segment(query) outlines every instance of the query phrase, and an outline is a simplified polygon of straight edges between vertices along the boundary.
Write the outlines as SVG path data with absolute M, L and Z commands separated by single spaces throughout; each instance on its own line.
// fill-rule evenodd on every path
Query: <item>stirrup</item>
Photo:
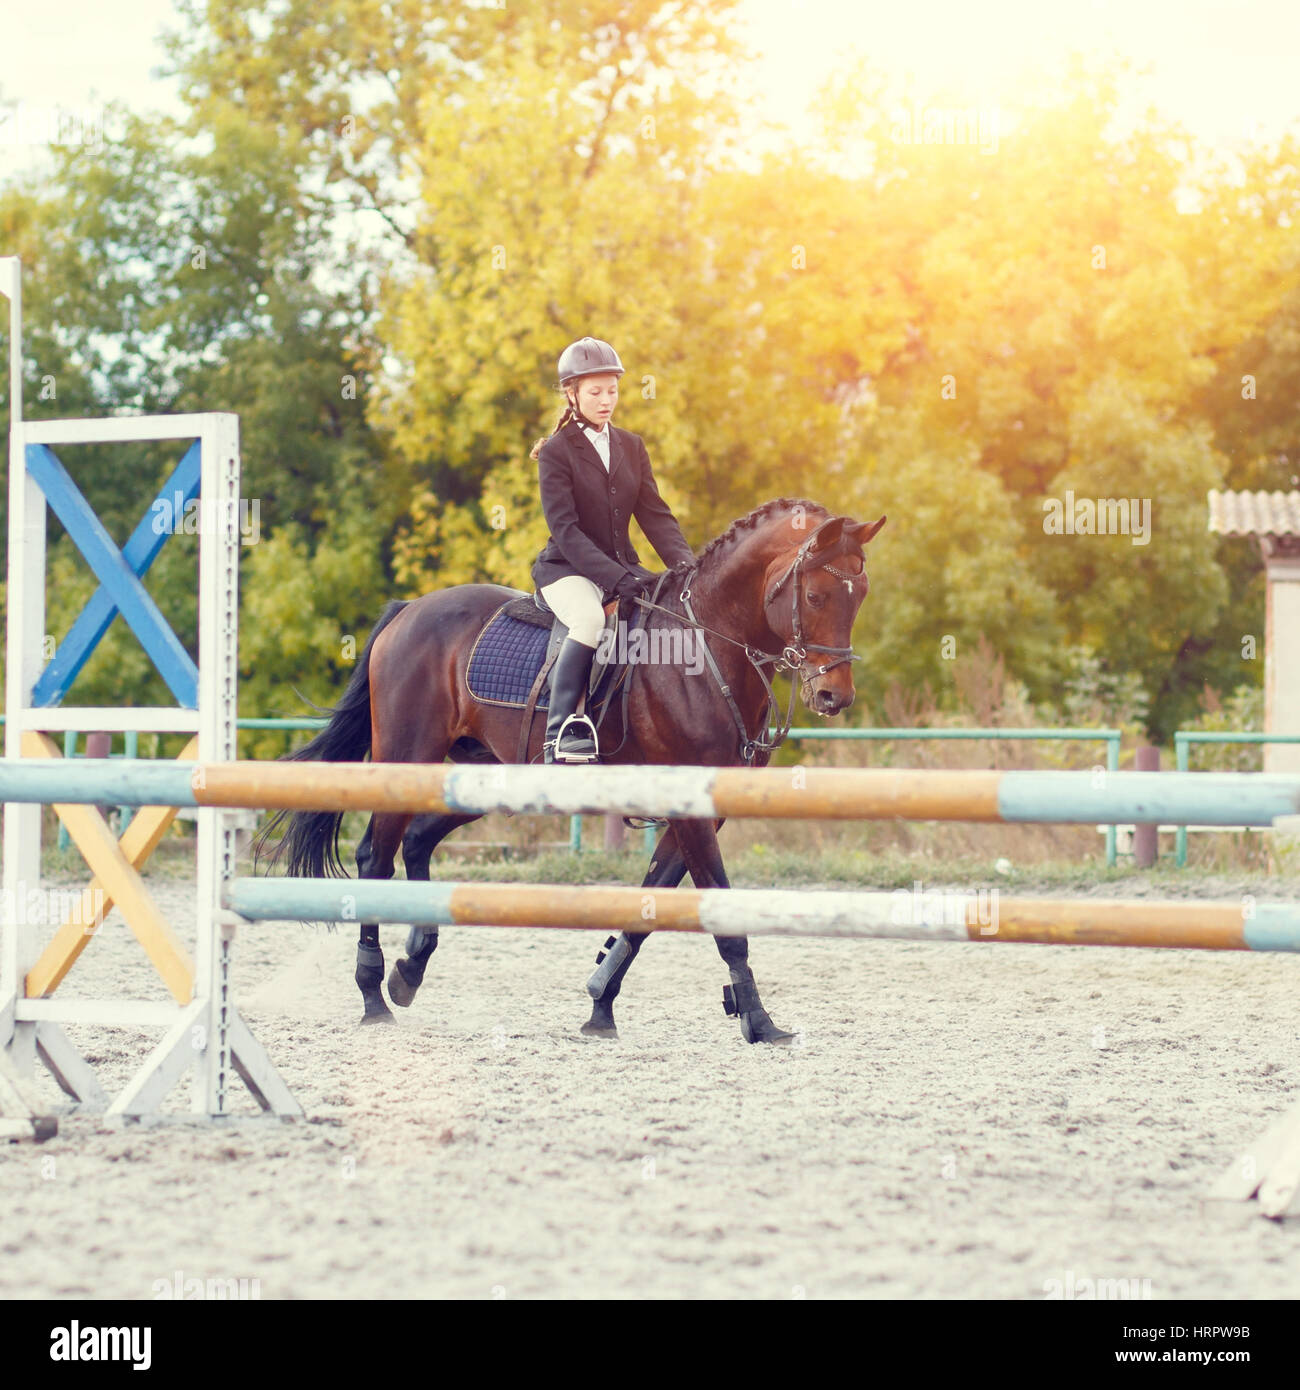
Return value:
M 597 762 L 599 758 L 599 745 L 596 731 L 590 720 L 585 714 L 575 713 L 567 717 L 562 723 L 554 741 L 553 758 L 556 763 L 574 763 L 581 764 Z M 592 745 L 592 752 L 575 753 L 561 748 L 562 741 L 570 726 L 575 724 L 584 729 L 589 735 Z

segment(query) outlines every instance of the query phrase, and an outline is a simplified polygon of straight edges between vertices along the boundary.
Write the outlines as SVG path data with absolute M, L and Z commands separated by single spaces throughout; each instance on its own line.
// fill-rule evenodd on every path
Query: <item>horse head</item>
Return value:
M 864 548 L 885 524 L 886 516 L 868 524 L 842 515 L 828 517 L 808 536 L 787 542 L 764 570 L 763 615 L 774 638 L 784 651 L 785 664 L 798 674 L 803 702 L 810 711 L 826 717 L 846 709 L 856 696 L 851 669 L 851 633 L 856 616 L 869 588 L 864 562 Z

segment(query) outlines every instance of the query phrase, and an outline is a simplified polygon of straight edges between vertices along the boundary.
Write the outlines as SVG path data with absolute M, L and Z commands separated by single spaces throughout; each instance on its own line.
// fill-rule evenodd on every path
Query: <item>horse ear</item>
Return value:
M 825 550 L 839 543 L 847 517 L 835 517 L 828 520 L 818 527 L 814 536 L 814 551 Z
M 849 533 L 860 546 L 864 546 L 871 541 L 884 525 L 888 516 L 882 516 L 879 520 L 873 523 L 852 523 L 848 529 Z

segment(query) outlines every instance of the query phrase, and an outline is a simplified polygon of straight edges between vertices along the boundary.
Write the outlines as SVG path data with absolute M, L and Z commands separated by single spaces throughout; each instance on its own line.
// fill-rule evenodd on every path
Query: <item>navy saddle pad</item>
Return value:
M 477 700 L 487 703 L 524 707 L 534 680 L 545 659 L 553 618 L 536 610 L 546 625 L 541 627 L 535 620 L 519 620 L 503 609 L 498 611 L 479 635 L 470 656 L 467 673 L 467 682 L 471 693 Z M 538 695 L 537 708 L 547 708 L 549 703 L 549 680 Z

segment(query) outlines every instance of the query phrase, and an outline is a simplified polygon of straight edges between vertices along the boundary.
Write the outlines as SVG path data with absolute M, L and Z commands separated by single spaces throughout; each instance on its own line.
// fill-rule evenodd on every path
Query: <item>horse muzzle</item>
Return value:
M 830 717 L 839 713 L 853 703 L 856 693 L 852 682 L 841 677 L 817 675 L 804 685 L 802 695 L 805 706 L 814 713 L 824 717 Z

